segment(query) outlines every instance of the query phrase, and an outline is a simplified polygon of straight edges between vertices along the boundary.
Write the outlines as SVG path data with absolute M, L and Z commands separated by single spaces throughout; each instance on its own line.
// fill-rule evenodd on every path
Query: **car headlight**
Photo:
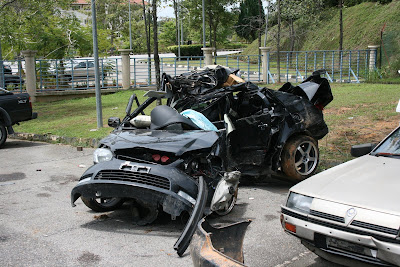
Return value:
M 304 213 L 308 214 L 310 213 L 310 209 L 313 198 L 308 196 L 303 195 L 292 192 L 291 192 L 287 201 L 286 207 L 297 210 Z
M 93 155 L 93 159 L 94 163 L 99 163 L 107 161 L 109 161 L 113 158 L 113 154 L 112 154 L 111 150 L 104 148 L 98 148 L 94 151 Z

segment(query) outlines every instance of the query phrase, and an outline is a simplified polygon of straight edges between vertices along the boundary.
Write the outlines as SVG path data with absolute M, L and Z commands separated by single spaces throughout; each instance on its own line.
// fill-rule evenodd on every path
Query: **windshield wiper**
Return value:
M 380 157 L 378 156 L 389 157 L 396 156 L 400 156 L 400 154 L 394 153 L 382 152 L 378 152 L 380 153 L 376 153 L 375 156 Z

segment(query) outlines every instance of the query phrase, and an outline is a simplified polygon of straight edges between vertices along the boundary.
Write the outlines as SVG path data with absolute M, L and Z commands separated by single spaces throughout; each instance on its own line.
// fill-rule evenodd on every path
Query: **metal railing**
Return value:
M 37 88 L 37 92 L 68 90 L 78 90 L 95 89 L 95 74 L 94 61 L 91 59 L 76 59 L 58 60 L 36 60 Z M 102 89 L 111 88 L 117 88 L 121 86 L 122 77 L 120 73 L 121 63 L 119 58 L 111 58 L 107 59 L 99 59 L 100 75 L 100 84 Z
M 18 91 L 20 92 L 25 91 L 26 87 L 25 86 L 25 61 L 23 60 L 15 60 L 13 61 L 3 61 L 4 69 L 3 67 L 4 72 L 3 75 L 4 75 L 3 79 L 1 79 L 4 83 L 5 84 L 0 84 L 0 87 L 3 87 L 8 90 L 13 91 Z
M 357 82 L 364 81 L 368 78 L 369 72 L 369 50 L 357 50 L 355 51 L 347 50 L 345 51 L 293 51 L 295 52 L 286 51 L 280 52 L 280 78 L 281 82 L 300 82 L 310 75 L 314 70 L 325 69 L 327 78 L 332 82 Z M 237 55 L 227 55 L 225 56 L 217 56 L 215 59 L 216 64 L 223 65 L 231 68 L 240 69 L 242 74 L 242 78 L 248 81 L 258 82 L 262 82 L 262 55 L 251 55 L 247 56 Z M 278 80 L 277 61 L 277 52 L 269 52 L 267 55 L 267 66 L 268 78 L 266 83 L 274 83 Z
M 167 75 L 175 76 L 194 70 L 198 68 L 204 67 L 204 57 L 200 56 L 194 56 L 190 57 L 168 57 L 160 58 L 160 72 L 169 74 Z M 142 87 L 151 86 L 156 83 L 155 77 L 154 58 L 131 58 L 131 67 L 130 71 L 131 79 L 131 84 L 135 87 Z
M 332 82 L 359 82 L 367 80 L 371 70 L 369 50 L 348 50 L 344 51 L 286 51 L 280 52 L 280 82 L 301 82 L 314 71 L 320 69 L 325 69 L 327 78 Z M 50 60 L 40 59 L 36 60 L 36 87 L 38 92 L 94 89 L 95 83 L 93 58 L 77 58 L 76 59 Z M 262 65 L 263 57 L 259 55 L 246 55 L 234 54 L 213 57 L 215 64 L 223 65 L 235 69 L 240 69 L 242 78 L 252 82 L 263 82 L 263 69 Z M 131 86 L 136 87 L 154 86 L 155 82 L 154 58 L 131 56 L 130 61 L 130 76 Z M 192 57 L 166 57 L 160 58 L 160 70 L 172 76 L 177 75 L 204 67 L 204 57 L 200 56 Z M 110 58 L 100 59 L 100 84 L 102 89 L 122 87 L 122 62 L 121 57 L 112 57 Z M 25 61 L 20 59 L 15 61 L 4 61 L 4 65 L 11 66 L 12 72 L 4 73 L 4 80 L 9 90 L 25 91 Z M 272 51 L 267 54 L 267 83 L 274 83 L 278 81 L 277 60 L 277 53 Z

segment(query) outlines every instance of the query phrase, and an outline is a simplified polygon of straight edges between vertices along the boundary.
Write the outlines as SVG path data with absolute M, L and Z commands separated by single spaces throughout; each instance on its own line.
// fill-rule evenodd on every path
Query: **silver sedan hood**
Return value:
M 355 159 L 318 174 L 296 185 L 289 190 L 317 198 L 334 202 L 391 214 L 400 216 L 400 159 L 367 155 L 362 157 Z

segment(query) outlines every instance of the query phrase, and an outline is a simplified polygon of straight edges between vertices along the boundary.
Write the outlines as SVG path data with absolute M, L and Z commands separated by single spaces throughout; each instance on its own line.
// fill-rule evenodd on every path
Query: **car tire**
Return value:
M 81 199 L 85 205 L 94 211 L 98 212 L 102 212 L 111 211 L 115 210 L 122 206 L 124 202 L 124 200 L 120 198 L 86 198 L 81 196 Z
M 319 152 L 318 145 L 317 141 L 313 138 L 309 136 L 305 135 L 298 135 L 289 139 L 284 146 L 281 156 L 281 163 L 282 171 L 290 178 L 296 181 L 301 181 L 313 175 L 317 169 L 319 161 Z
M 7 137 L 7 131 L 4 124 L 1 121 L 0 123 L 0 148 L 3 147 L 6 141 Z

